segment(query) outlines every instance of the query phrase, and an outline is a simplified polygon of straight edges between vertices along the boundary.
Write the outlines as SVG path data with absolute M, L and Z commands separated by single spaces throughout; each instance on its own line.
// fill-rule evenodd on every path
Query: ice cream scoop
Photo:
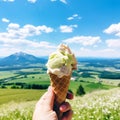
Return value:
M 49 59 L 46 65 L 48 69 L 47 71 L 48 73 L 52 73 L 56 75 L 60 78 L 64 76 L 67 76 L 71 74 L 72 70 L 77 69 L 77 62 L 75 57 L 74 54 L 73 54 L 68 46 L 63 44 L 60 44 L 58 47 L 57 51 L 56 51 L 49 56 Z

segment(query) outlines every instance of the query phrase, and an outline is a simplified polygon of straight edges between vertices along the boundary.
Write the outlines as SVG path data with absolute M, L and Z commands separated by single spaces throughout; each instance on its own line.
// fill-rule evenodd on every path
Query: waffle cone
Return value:
M 54 89 L 55 96 L 55 100 L 54 109 L 56 112 L 58 116 L 58 119 L 60 120 L 60 119 L 62 115 L 62 113 L 60 113 L 59 108 L 60 105 L 65 101 L 69 86 L 71 75 L 67 76 L 62 76 L 64 77 L 60 78 L 56 75 L 51 73 L 49 73 L 50 77 L 51 84 L 53 91 Z

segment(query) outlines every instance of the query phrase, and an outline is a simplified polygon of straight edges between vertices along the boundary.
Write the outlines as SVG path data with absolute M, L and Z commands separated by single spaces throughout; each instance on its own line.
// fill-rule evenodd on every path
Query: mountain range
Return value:
M 44 64 L 45 65 L 48 59 L 48 57 L 37 57 L 33 55 L 22 52 L 19 52 L 15 53 L 3 58 L 0 58 L 0 69 L 16 68 L 20 68 L 31 67 L 36 66 L 38 63 L 39 68 L 40 66 L 40 64 Z M 80 64 L 84 63 L 88 66 L 103 67 L 114 67 L 118 69 L 119 68 L 120 70 L 120 58 L 113 59 L 107 58 L 77 58 L 78 64 L 80 61 Z
M 0 60 L 0 66 L 21 66 L 33 64 L 39 63 L 44 64 L 48 61 L 47 60 L 46 58 L 40 58 L 33 55 L 22 52 L 18 52 L 16 53 L 15 53 L 1 59 Z

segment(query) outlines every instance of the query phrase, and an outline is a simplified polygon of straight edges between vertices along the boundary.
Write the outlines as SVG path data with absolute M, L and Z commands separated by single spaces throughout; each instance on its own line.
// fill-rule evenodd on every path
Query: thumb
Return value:
M 47 95 L 48 100 L 47 98 L 46 103 L 46 104 L 50 107 L 48 108 L 53 110 L 54 102 L 55 96 L 54 91 L 53 91 L 51 86 L 49 86 L 48 88 Z

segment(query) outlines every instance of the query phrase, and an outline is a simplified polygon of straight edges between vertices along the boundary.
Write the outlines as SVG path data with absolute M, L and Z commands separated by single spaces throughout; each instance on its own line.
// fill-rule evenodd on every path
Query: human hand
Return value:
M 56 113 L 53 109 L 54 103 L 55 95 L 53 91 L 51 85 L 48 89 L 48 90 L 40 99 L 36 105 L 35 110 L 33 116 L 33 120 L 58 120 L 57 114 Z M 71 120 L 72 118 L 72 116 L 73 112 L 72 112 L 70 104 L 67 102 L 63 102 L 65 103 L 61 104 L 60 108 L 59 108 L 62 113 L 63 111 L 63 115 L 61 119 L 62 120 Z M 67 97 L 69 99 L 73 99 L 73 95 L 72 94 L 68 92 Z

